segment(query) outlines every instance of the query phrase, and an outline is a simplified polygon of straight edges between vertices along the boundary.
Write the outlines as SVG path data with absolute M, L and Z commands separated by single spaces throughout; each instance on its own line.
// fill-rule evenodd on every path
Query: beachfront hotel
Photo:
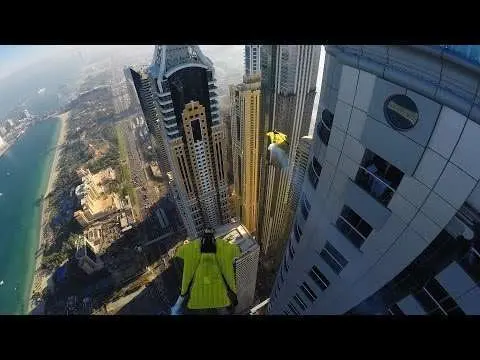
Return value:
M 81 206 L 82 208 L 74 213 L 74 217 L 82 226 L 86 226 L 96 220 L 98 220 L 115 212 L 122 209 L 121 199 L 117 193 L 107 193 L 107 190 L 104 185 L 107 180 L 115 180 L 116 177 L 115 172 L 112 168 L 107 168 L 95 174 L 92 174 L 89 169 L 81 169 L 77 172 L 82 176 L 82 184 L 75 189 L 75 193 L 80 200 Z

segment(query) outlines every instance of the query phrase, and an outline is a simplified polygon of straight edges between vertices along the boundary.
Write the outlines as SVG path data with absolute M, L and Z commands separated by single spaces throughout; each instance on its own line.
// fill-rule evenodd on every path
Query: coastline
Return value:
M 26 129 L 28 129 L 28 127 L 16 137 L 15 140 L 9 143 L 5 146 L 1 148 L 0 149 L 0 158 L 7 153 L 10 148 L 24 135 Z
M 13 144 L 7 144 L 6 146 L 0 149 L 0 157 L 1 157 L 8 152 L 8 151 Z
M 41 204 L 41 213 L 37 249 L 35 253 L 35 266 L 30 287 L 27 310 L 26 314 L 30 314 L 35 307 L 41 305 L 33 301 L 32 297 L 35 291 L 39 291 L 42 292 L 47 285 L 48 277 L 52 274 L 47 274 L 41 271 L 40 267 L 42 263 L 43 253 L 45 240 L 44 233 L 46 223 L 48 206 L 45 204 L 48 200 L 44 198 L 53 190 L 53 186 L 58 175 L 58 164 L 61 144 L 62 146 L 65 140 L 68 120 L 69 116 L 69 112 L 65 112 L 57 116 L 61 122 L 61 126 L 55 147 L 55 152 L 51 167 L 47 186 L 45 191 L 43 194 L 43 200 Z

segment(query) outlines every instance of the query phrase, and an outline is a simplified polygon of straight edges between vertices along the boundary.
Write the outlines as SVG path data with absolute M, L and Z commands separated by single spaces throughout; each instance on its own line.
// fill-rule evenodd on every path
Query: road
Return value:
M 133 132 L 130 127 L 130 122 L 124 120 L 119 125 L 120 130 L 126 141 L 127 159 L 131 174 L 132 185 L 138 201 L 138 209 L 139 213 L 137 214 L 139 217 L 138 221 L 143 221 L 147 213 L 146 209 L 150 205 L 145 197 L 145 187 L 147 184 L 147 179 L 144 170 L 144 163 L 141 157 Z
M 110 59 L 110 63 L 112 74 L 111 90 L 112 92 L 114 109 L 116 114 L 119 114 L 127 110 L 130 106 L 131 101 L 128 92 L 126 80 L 123 72 L 123 68 L 121 64 L 114 59 L 116 58 L 112 56 Z

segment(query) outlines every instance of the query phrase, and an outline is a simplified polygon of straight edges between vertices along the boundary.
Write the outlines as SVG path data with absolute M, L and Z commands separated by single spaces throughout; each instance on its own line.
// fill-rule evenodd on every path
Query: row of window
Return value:
M 416 300 L 417 300 L 425 312 L 429 315 L 465 315 L 463 311 L 454 300 L 435 278 L 433 278 L 426 283 L 422 288 L 413 295 Z M 404 313 L 397 304 L 393 304 L 387 309 L 387 313 L 391 315 L 404 315 Z
M 295 305 L 296 304 L 303 312 L 307 309 L 309 305 L 313 303 L 318 297 L 313 289 L 304 281 L 299 287 L 301 293 L 309 302 L 305 301 L 299 293 L 296 293 L 293 297 L 293 303 L 292 301 L 287 305 L 293 314 L 300 315 Z M 288 311 L 283 313 L 288 314 Z
M 347 265 L 348 261 L 341 254 L 331 243 L 327 242 L 321 253 L 319 254 L 324 260 L 337 274 Z M 319 269 L 316 265 L 314 264 L 308 274 L 314 283 L 323 291 L 330 285 L 330 282 L 324 274 Z M 312 303 L 317 299 L 317 295 L 313 289 L 304 281 L 299 287 L 304 296 Z M 283 262 L 283 265 L 280 270 L 280 282 L 277 282 L 277 286 L 274 291 L 272 298 L 275 298 L 277 293 L 280 289 L 280 285 L 284 282 L 284 277 L 283 272 L 288 273 L 289 268 L 286 255 Z M 296 294 L 293 299 L 302 310 L 305 310 L 307 306 L 300 296 Z M 288 248 L 288 258 L 293 259 L 295 252 L 292 242 L 290 242 Z M 301 230 L 297 223 L 295 225 L 295 236 L 298 242 L 301 235 Z M 298 311 L 295 307 L 294 303 L 290 302 L 289 307 L 293 314 L 298 315 Z
M 400 183 L 403 177 L 403 172 L 385 160 L 368 149 L 366 149 L 360 166 L 355 179 L 355 183 L 363 189 L 383 205 L 387 206 Z M 345 205 L 342 210 L 340 215 L 336 222 L 337 227 L 357 248 L 361 247 L 366 239 L 372 231 L 372 227 L 354 211 L 350 207 Z M 319 176 L 322 168 L 317 159 L 314 156 L 308 170 L 308 178 L 315 189 L 319 180 Z M 305 195 L 301 205 L 301 211 L 304 219 L 307 219 L 310 209 L 310 205 Z
M 309 305 L 315 302 L 318 298 L 318 296 L 314 290 L 307 282 L 303 281 L 299 288 L 304 297 L 308 300 L 308 302 L 304 301 L 302 297 L 297 293 L 294 295 L 293 300 L 294 302 L 291 301 L 287 306 L 294 315 L 299 315 L 299 312 L 295 306 L 294 303 L 303 311 L 305 311 Z M 309 276 L 313 281 L 322 291 L 326 289 L 330 284 L 329 280 L 325 276 L 314 264 L 309 272 Z M 288 315 L 288 310 L 283 312 Z
M 480 242 L 476 241 L 470 248 L 467 252 L 458 262 L 458 263 L 466 273 L 470 276 L 472 280 L 479 284 L 480 280 Z
M 315 156 L 314 156 L 308 168 L 308 178 L 310 182 L 314 189 L 316 189 L 319 179 L 322 168 L 322 167 L 318 161 Z
M 438 315 L 464 315 L 464 312 L 460 309 L 455 301 L 439 283 L 436 279 L 431 279 L 423 288 L 414 295 L 415 299 L 419 302 L 427 314 Z
M 337 229 L 358 248 L 361 248 L 367 237 L 369 236 L 373 229 L 371 225 L 366 221 L 352 209 L 348 206 L 344 205 L 340 214 L 336 222 Z M 307 220 L 311 207 L 311 206 L 303 193 L 301 205 L 301 212 L 305 220 Z M 294 237 L 298 244 L 302 235 L 302 231 L 296 221 L 294 228 Z
M 387 206 L 395 191 L 398 187 L 403 177 L 404 173 L 384 159 L 368 149 L 366 149 L 354 182 L 362 188 L 383 205 Z M 322 110 L 321 120 L 317 127 L 317 134 L 323 143 L 327 146 L 329 139 L 334 116 L 328 109 Z M 319 179 L 315 175 L 320 173 L 321 167 L 317 160 L 314 158 L 308 172 L 310 181 L 315 189 Z M 319 171 L 313 172 L 314 169 Z
M 354 182 L 363 189 L 384 206 L 388 205 L 400 183 L 403 177 L 404 173 L 384 159 L 377 155 L 369 149 L 366 149 Z
M 355 179 L 355 183 L 365 190 L 379 202 L 387 206 L 403 177 L 403 172 L 379 156 L 367 149 L 364 155 Z M 373 230 L 372 226 L 351 208 L 345 204 L 336 222 L 336 226 L 343 235 L 356 247 L 360 248 Z M 334 273 L 339 274 L 349 262 L 329 241 L 319 254 L 325 263 L 331 268 Z M 328 144 L 334 114 L 325 109 L 322 113 L 322 119 L 317 129 L 317 133 L 324 144 Z M 316 157 L 313 157 L 307 171 L 308 179 L 315 190 L 317 186 L 322 168 Z M 309 276 L 323 292 L 330 284 L 329 279 L 314 265 L 309 272 Z M 298 293 L 287 306 L 292 313 L 298 315 L 298 309 L 305 310 L 307 306 Z M 303 218 L 307 221 L 311 206 L 304 193 L 302 197 L 300 208 Z M 315 292 L 304 282 L 300 288 L 305 297 L 312 302 L 318 298 Z M 303 234 L 299 224 L 295 221 L 293 234 L 297 244 Z M 291 243 L 288 250 L 289 257 L 292 259 L 294 255 L 294 250 Z M 284 269 L 288 272 L 287 258 L 284 262 Z M 402 311 L 394 308 L 388 311 Z M 283 270 L 281 276 L 283 283 Z
M 325 146 L 328 146 L 329 139 L 334 116 L 329 110 L 325 109 L 324 111 L 323 109 L 321 116 L 321 120 L 317 126 L 317 134 L 320 138 L 322 142 Z
M 309 213 L 311 209 L 311 206 L 305 195 L 304 194 L 301 204 L 301 212 L 305 220 L 307 220 Z
M 350 240 L 352 244 L 358 248 L 360 248 L 363 244 L 372 231 L 372 227 L 353 210 L 348 206 L 344 204 L 340 215 L 336 222 L 337 229 L 348 239 Z
M 334 272 L 338 274 L 345 268 L 348 263 L 348 261 L 331 243 L 327 241 L 325 246 L 319 254 L 319 255 L 332 270 Z M 317 266 L 313 266 L 309 273 L 310 278 L 316 283 L 321 290 L 325 290 L 329 286 L 330 282 L 323 273 L 319 270 Z M 302 291 L 309 300 L 313 302 L 317 297 L 314 291 L 304 282 L 301 287 Z M 293 234 L 297 243 L 299 242 L 303 232 L 297 222 L 295 222 Z M 284 259 L 283 267 L 281 270 L 281 279 L 283 283 L 283 270 L 287 273 L 289 269 L 287 261 L 287 253 Z M 288 248 L 288 257 L 292 260 L 295 254 L 292 241 L 290 242 Z M 277 289 L 280 290 L 280 283 L 277 283 Z M 347 207 L 352 212 L 354 211 Z M 298 303 L 298 300 L 294 301 Z M 301 307 L 304 311 L 303 307 Z
M 320 257 L 325 261 L 336 274 L 339 274 L 348 263 L 348 262 L 343 256 L 331 243 L 327 241 L 325 246 L 320 253 Z

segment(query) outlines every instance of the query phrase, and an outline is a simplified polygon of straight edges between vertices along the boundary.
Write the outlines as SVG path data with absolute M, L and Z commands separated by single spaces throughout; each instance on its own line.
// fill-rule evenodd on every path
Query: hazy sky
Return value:
M 71 50 L 85 50 L 92 52 L 109 49 L 116 50 L 121 50 L 131 48 L 150 50 L 153 54 L 154 45 L 93 45 L 89 46 L 85 45 L 0 45 L 0 78 L 4 77 L 43 59 Z M 201 45 L 201 48 L 208 57 L 211 57 L 213 62 L 220 61 L 229 65 L 229 68 L 243 67 L 243 45 Z
M 0 45 L 0 78 L 20 70 L 25 67 L 46 57 L 54 55 L 59 49 L 58 46 L 52 46 L 48 45 L 42 46 L 14 45 Z
M 4 77 L 17 71 L 21 70 L 26 67 L 47 58 L 71 51 L 76 50 L 86 50 L 90 52 L 95 52 L 102 50 L 116 49 L 120 50 L 128 48 L 147 48 L 151 47 L 153 52 L 153 45 L 149 46 L 135 45 L 131 46 L 125 45 L 0 45 L 0 78 Z
M 0 45 L 0 79 L 8 75 L 18 71 L 34 63 L 59 54 L 74 50 L 84 50 L 90 53 L 99 51 L 114 50 L 144 50 L 153 54 L 154 45 L 55 45 Z M 237 71 L 243 71 L 243 45 L 200 45 L 202 50 L 214 63 L 218 63 L 218 70 L 230 72 L 235 70 Z M 321 80 L 323 71 L 324 55 L 324 51 L 322 46 L 322 51 L 317 84 L 317 91 L 320 91 Z M 316 110 L 318 102 L 318 93 L 317 96 L 314 111 L 313 119 L 315 119 Z
M 101 50 L 106 50 L 110 49 L 115 50 L 125 50 L 134 48 L 139 49 L 143 48 L 150 49 L 153 56 L 154 45 L 62 45 L 0 45 L 0 78 L 13 73 L 34 63 L 44 59 L 58 54 L 62 52 L 74 50 L 86 50 L 90 52 L 95 52 Z M 239 67 L 243 62 L 243 45 L 220 46 L 210 45 L 200 46 L 204 52 L 215 59 L 221 58 L 221 60 L 226 61 L 238 62 Z

